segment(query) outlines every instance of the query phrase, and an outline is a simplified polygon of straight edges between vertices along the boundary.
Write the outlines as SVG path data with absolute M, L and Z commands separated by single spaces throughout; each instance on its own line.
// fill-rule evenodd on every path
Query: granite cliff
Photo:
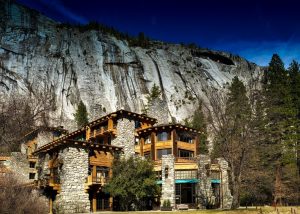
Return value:
M 2 99 L 15 93 L 26 94 L 34 94 L 37 88 L 49 91 L 54 97 L 56 107 L 49 115 L 52 125 L 63 125 L 69 128 L 74 128 L 73 114 L 77 105 L 81 99 L 86 104 L 92 119 L 121 108 L 141 113 L 147 104 L 146 97 L 154 84 L 158 85 L 162 92 L 162 98 L 168 111 L 168 119 L 174 118 L 179 122 L 186 118 L 190 117 L 200 100 L 206 101 L 208 96 L 206 92 L 208 88 L 224 89 L 236 75 L 246 84 L 260 75 L 262 68 L 237 56 L 227 53 L 154 41 L 150 42 L 149 48 L 143 48 L 129 45 L 127 41 L 117 39 L 113 36 L 96 30 L 81 31 L 75 27 L 65 27 L 41 14 L 35 11 L 17 4 L 12 1 L 0 0 L 0 88 Z

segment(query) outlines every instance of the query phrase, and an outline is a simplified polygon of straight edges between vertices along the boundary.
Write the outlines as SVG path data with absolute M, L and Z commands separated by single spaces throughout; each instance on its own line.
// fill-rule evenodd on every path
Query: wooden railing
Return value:
M 105 185 L 106 184 L 109 182 L 109 177 L 106 177 L 106 178 L 102 176 L 95 176 L 89 175 L 87 179 L 87 182 L 86 182 L 88 185 L 97 184 Z
M 195 163 L 196 162 L 196 158 L 194 157 L 176 157 L 175 162 L 180 162 L 178 163 L 182 162 L 185 163 L 186 162 L 190 163 L 191 162 Z

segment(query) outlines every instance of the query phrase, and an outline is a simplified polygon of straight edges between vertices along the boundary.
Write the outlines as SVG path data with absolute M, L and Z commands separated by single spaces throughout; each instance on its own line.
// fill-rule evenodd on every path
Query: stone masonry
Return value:
M 117 121 L 117 136 L 114 140 L 113 138 L 111 145 L 116 146 L 123 147 L 124 152 L 124 156 L 127 157 L 134 156 L 135 152 L 134 148 L 135 146 L 135 134 L 134 132 L 135 128 L 135 124 L 134 120 L 130 120 L 126 118 L 122 118 Z
M 211 160 L 209 156 L 205 155 L 199 155 L 197 159 L 198 159 L 198 174 L 200 182 L 198 183 L 197 194 L 199 196 L 198 205 L 200 209 L 206 209 L 206 208 L 209 204 L 213 205 L 215 201 L 215 197 L 213 194 L 212 190 L 211 181 L 209 177 L 207 175 L 207 171 L 206 166 L 210 166 L 211 162 Z
M 231 192 L 229 188 L 229 181 L 228 168 L 228 164 L 223 158 L 219 158 L 217 159 L 219 166 L 220 164 L 221 176 L 221 186 L 223 194 L 221 194 L 221 208 L 226 209 L 230 209 L 232 204 L 233 196 L 232 198 Z
M 90 206 L 89 195 L 85 191 L 84 184 L 88 175 L 88 151 L 82 148 L 69 147 L 64 149 L 60 151 L 58 158 L 62 160 L 62 165 L 60 173 L 61 191 L 56 198 L 55 205 L 55 209 L 60 212 L 65 213 L 85 213 L 90 211 Z
M 171 204 L 171 205 L 174 209 L 175 205 L 175 170 L 174 163 L 175 159 L 173 155 L 163 155 L 162 158 L 162 188 L 161 205 L 163 205 L 163 202 L 166 200 L 170 200 Z

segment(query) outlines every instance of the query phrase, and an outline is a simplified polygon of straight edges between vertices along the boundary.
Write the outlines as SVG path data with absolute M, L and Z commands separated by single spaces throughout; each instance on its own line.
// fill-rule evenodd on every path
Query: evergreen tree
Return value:
M 88 113 L 85 105 L 81 100 L 78 106 L 75 115 L 74 113 L 75 120 L 77 124 L 78 129 L 79 128 L 82 127 L 87 124 L 88 124 Z
M 218 124 L 219 128 L 217 133 L 216 140 L 214 146 L 214 152 L 217 157 L 222 157 L 228 162 L 230 169 L 230 176 L 231 190 L 233 197 L 233 201 L 232 208 L 238 208 L 240 201 L 240 194 L 242 173 L 244 169 L 245 164 L 248 159 L 248 151 L 250 147 L 251 143 L 251 107 L 246 93 L 246 89 L 243 83 L 236 76 L 232 81 L 232 83 L 229 88 L 228 96 L 225 108 L 225 113 L 219 119 L 221 122 Z
M 148 160 L 146 160 L 139 158 L 130 157 L 129 159 L 122 158 L 118 159 L 119 158 L 114 159 L 112 168 L 113 172 L 113 176 L 110 181 L 108 185 L 105 187 L 105 191 L 109 192 L 112 196 L 118 198 L 121 209 L 126 211 L 130 210 L 131 206 L 135 206 L 139 210 L 143 210 L 146 208 L 145 206 L 149 200 L 153 201 L 154 197 L 158 195 L 158 187 L 156 183 L 156 178 L 155 173 L 153 169 L 153 163 Z
M 207 128 L 206 119 L 203 112 L 202 107 L 202 103 L 200 103 L 198 108 L 195 111 L 192 119 L 191 124 L 186 124 L 189 126 L 200 131 L 201 133 L 202 134 L 198 134 L 199 146 L 199 150 L 201 154 L 205 154 L 208 153 L 207 142 Z
M 264 79 L 263 91 L 265 99 L 264 101 L 265 105 L 266 118 L 266 128 L 265 151 L 264 157 L 269 163 L 269 170 L 273 171 L 273 175 L 275 175 L 274 182 L 274 203 L 282 203 L 282 199 L 287 196 L 284 192 L 285 187 L 283 181 L 283 167 L 287 166 L 292 160 L 294 156 L 292 150 L 294 150 L 296 117 L 297 111 L 293 103 L 289 74 L 285 69 L 282 61 L 278 55 L 274 54 L 269 64 L 268 70 L 265 74 Z

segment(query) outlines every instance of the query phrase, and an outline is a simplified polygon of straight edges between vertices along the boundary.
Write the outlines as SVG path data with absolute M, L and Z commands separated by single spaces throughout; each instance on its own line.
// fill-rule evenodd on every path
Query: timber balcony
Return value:
M 109 181 L 109 177 L 99 176 L 97 176 L 89 175 L 86 180 L 85 187 L 86 191 L 87 190 L 92 186 L 95 185 L 102 186 L 106 185 Z
M 52 189 L 57 191 L 60 192 L 61 188 L 60 184 L 60 180 L 59 176 L 49 176 L 43 179 L 38 181 L 38 185 L 41 187 L 47 187 L 47 186 L 52 188 Z
M 176 157 L 175 160 L 176 163 L 196 163 L 197 159 L 194 157 Z
M 94 129 L 91 134 L 91 138 L 101 137 L 106 135 L 107 134 L 111 134 L 116 135 L 116 127 L 110 128 L 109 130 L 108 126 L 102 126 L 97 129 Z

